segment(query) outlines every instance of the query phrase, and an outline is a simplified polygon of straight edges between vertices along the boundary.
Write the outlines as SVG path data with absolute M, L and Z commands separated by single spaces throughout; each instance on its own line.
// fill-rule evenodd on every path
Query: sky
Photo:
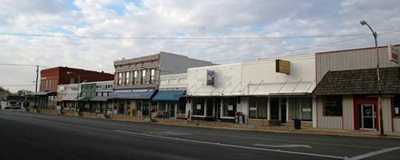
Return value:
M 379 1 L 375 0 L 242 0 L 91 0 L 0 0 L 0 85 L 13 91 L 21 89 L 34 90 L 35 70 L 33 66 L 17 66 L 1 64 L 18 64 L 39 65 L 43 68 L 62 66 L 76 67 L 113 73 L 113 61 L 122 58 L 130 58 L 157 53 L 161 51 L 171 52 L 209 61 L 220 64 L 254 60 L 258 58 L 273 57 L 294 54 L 310 54 L 320 51 L 325 51 L 374 46 L 373 39 L 367 27 L 359 25 L 360 20 L 366 20 L 379 33 L 379 45 L 395 44 L 400 43 L 400 1 L 396 0 Z

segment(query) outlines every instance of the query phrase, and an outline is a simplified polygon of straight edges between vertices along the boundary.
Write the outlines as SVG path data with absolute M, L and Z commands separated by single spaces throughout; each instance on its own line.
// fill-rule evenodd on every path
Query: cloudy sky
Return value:
M 13 66 L 1 64 L 19 64 L 40 65 L 44 67 L 64 66 L 77 67 L 109 72 L 113 72 L 113 61 L 122 57 L 130 58 L 163 51 L 173 52 L 191 57 L 212 61 L 216 63 L 228 63 L 252 60 L 261 57 L 271 57 L 290 54 L 301 54 L 340 49 L 373 46 L 373 40 L 367 28 L 360 25 L 359 21 L 364 18 L 379 32 L 380 45 L 385 45 L 389 43 L 400 43 L 400 1 L 396 0 L 379 1 L 375 0 L 339 0 L 335 1 L 308 0 L 180 0 L 24 0 L 0 0 L 0 84 L 12 90 L 23 89 L 33 89 L 34 71 L 33 66 Z

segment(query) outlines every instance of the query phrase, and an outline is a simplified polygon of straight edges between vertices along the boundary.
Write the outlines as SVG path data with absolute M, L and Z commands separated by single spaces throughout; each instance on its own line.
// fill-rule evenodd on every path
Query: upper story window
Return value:
M 155 69 L 151 69 L 150 72 L 150 84 L 153 84 L 155 80 Z
M 116 81 L 118 81 L 117 85 L 122 85 L 122 72 L 119 72 L 118 75 L 118 80 Z
M 324 99 L 323 106 L 323 110 L 324 116 L 342 116 L 343 109 L 342 108 L 342 97 L 340 96 L 329 96 Z
M 130 72 L 125 72 L 125 85 L 129 85 L 130 83 Z
M 137 82 L 138 75 L 138 71 L 135 70 L 133 73 L 133 84 L 136 84 Z
M 140 72 L 142 73 L 140 81 L 141 84 L 145 84 L 146 72 L 146 70 L 144 69 Z

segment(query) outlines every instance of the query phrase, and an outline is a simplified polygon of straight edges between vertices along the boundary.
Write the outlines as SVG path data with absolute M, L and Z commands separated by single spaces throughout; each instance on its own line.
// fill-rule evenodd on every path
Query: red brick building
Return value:
M 57 86 L 61 84 L 79 83 L 84 82 L 105 81 L 112 80 L 114 79 L 114 75 L 112 74 L 87 70 L 74 68 L 62 67 L 54 67 L 56 68 L 51 68 L 42 70 L 40 74 L 41 74 L 40 87 L 40 92 L 56 92 L 57 90 Z

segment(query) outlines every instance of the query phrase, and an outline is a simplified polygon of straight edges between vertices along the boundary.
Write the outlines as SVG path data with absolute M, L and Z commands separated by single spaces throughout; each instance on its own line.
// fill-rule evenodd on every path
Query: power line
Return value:
M 37 33 L 39 34 L 31 33 L 19 33 L 5 32 L 1 32 L 0 35 L 5 36 L 31 37 L 55 38 L 68 38 L 72 39 L 76 38 L 81 39 L 96 39 L 121 40 L 125 39 L 148 40 L 158 40 L 162 39 L 167 40 L 169 39 L 174 40 L 210 40 L 231 39 L 250 40 L 259 39 L 263 40 L 268 39 L 299 39 L 304 38 L 302 39 L 313 38 L 323 38 L 346 37 L 351 37 L 363 35 L 369 35 L 368 33 L 364 33 L 342 34 L 336 34 L 304 35 L 282 36 L 276 36 L 258 35 L 254 36 L 250 35 L 240 36 L 231 35 L 227 36 L 228 35 L 222 36 L 212 36 L 208 35 L 204 36 L 162 36 L 158 35 L 154 36 L 99 36 L 77 35 L 71 35 L 47 34 Z M 385 31 L 378 34 L 396 33 L 400 33 L 400 31 Z
M 42 67 L 46 67 L 47 66 L 32 64 L 22 64 L 8 63 L 0 63 L 0 66 L 14 66 L 29 67 L 34 67 L 38 66 Z

